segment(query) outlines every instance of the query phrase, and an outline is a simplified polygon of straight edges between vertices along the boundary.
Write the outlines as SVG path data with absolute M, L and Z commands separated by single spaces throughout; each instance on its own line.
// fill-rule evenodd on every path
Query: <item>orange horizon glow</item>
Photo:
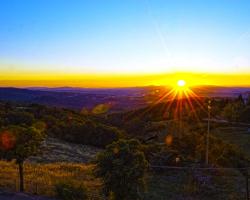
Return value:
M 215 86 L 239 86 L 246 87 L 250 86 L 250 74 L 223 74 L 201 73 L 177 72 L 179 73 L 155 74 L 121 74 L 123 75 L 115 74 L 67 74 L 67 75 L 60 73 L 56 74 L 56 73 L 51 74 L 41 73 L 25 73 L 15 74 L 15 73 L 7 75 L 8 74 L 0 74 L 0 86 L 3 87 L 62 87 L 67 86 L 72 87 L 95 88 L 103 88 L 126 87 L 155 86 L 169 86 L 171 87 L 175 86 L 177 81 L 182 79 L 186 81 L 187 87 L 208 85 Z

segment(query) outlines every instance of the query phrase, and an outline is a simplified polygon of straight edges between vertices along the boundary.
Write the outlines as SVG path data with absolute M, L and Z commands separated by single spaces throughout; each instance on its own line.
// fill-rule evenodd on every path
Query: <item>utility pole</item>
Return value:
M 245 197 L 246 195 L 246 200 L 250 200 L 249 191 L 249 176 L 248 169 L 250 168 L 247 167 L 241 170 L 243 171 L 241 171 L 242 175 L 245 177 L 245 181 L 246 191 L 245 189 L 246 194 Z
M 250 178 L 246 177 L 246 196 L 247 200 L 249 200 L 250 199 L 249 194 L 249 179 Z
M 208 165 L 209 161 L 209 142 L 210 128 L 210 119 L 211 105 L 211 100 L 209 100 L 208 103 L 208 108 L 207 106 L 208 110 L 208 122 L 207 127 L 206 142 L 206 165 Z
M 246 176 L 245 174 L 246 178 L 246 199 L 249 200 L 250 199 L 249 194 L 249 180 L 248 169 L 246 169 Z

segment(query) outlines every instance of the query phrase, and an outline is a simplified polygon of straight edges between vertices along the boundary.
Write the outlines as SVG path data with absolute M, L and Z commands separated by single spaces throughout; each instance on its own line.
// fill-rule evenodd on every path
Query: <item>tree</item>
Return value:
M 76 143 L 85 144 L 101 147 L 104 147 L 109 144 L 123 137 L 123 132 L 117 128 L 106 125 L 99 123 L 97 123 L 91 120 L 86 120 L 85 122 L 81 122 L 73 121 L 72 122 L 67 124 L 63 121 L 59 124 L 55 126 L 47 128 L 48 133 L 53 133 L 55 136 L 60 138 L 64 140 Z
M 246 107 L 242 112 L 240 116 L 240 120 L 243 122 L 250 123 L 250 106 L 246 106 Z
M 246 105 L 249 106 L 250 106 L 250 95 L 248 95 Z
M 4 128 L 0 133 L 0 154 L 1 158 L 8 160 L 15 160 L 16 164 L 18 165 L 19 173 L 20 188 L 20 192 L 24 192 L 24 184 L 23 165 L 25 160 L 29 157 L 38 153 L 39 147 L 44 138 L 44 132 L 43 130 L 39 130 L 33 127 L 9 126 L 11 127 Z
M 7 101 L 4 105 L 4 109 L 5 113 L 8 113 L 11 109 L 12 111 L 13 106 L 12 103 L 8 102 Z
M 245 103 L 244 99 L 243 98 L 242 94 L 240 94 L 237 99 L 237 103 L 238 102 L 244 105 Z
M 244 109 L 244 105 L 240 102 L 236 102 L 232 103 L 228 103 L 224 108 L 222 112 L 222 114 L 227 120 L 232 121 L 238 121 L 243 110 Z
M 148 163 L 145 158 L 144 154 L 141 150 L 140 141 L 132 139 L 134 140 L 120 140 L 111 144 L 112 145 L 107 146 L 106 150 L 98 155 L 96 162 L 97 166 L 95 172 L 96 172 L 96 176 L 102 178 L 104 183 L 104 191 L 107 196 L 113 194 L 114 199 L 119 200 L 128 200 L 126 199 L 134 200 L 139 198 L 139 190 L 144 188 L 144 180 Z
M 9 112 L 6 117 L 7 117 L 7 124 L 16 125 L 24 125 L 31 126 L 34 122 L 35 120 L 33 114 L 29 113 L 30 112 L 18 111 L 13 112 L 15 111 L 11 112 Z

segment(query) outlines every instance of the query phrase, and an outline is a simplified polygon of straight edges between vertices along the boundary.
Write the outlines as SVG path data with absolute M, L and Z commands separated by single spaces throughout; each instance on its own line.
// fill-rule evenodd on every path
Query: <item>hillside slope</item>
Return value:
M 79 163 L 88 163 L 95 157 L 97 153 L 101 151 L 102 149 L 87 145 L 76 144 L 67 142 L 57 139 L 49 137 L 44 141 L 42 148 L 43 148 L 43 153 L 37 156 L 30 157 L 28 161 L 33 163 L 56 163 L 60 162 Z

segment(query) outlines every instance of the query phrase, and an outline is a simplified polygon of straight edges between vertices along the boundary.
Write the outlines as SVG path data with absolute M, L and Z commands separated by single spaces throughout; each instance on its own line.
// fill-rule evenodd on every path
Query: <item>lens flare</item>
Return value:
M 173 136 L 171 135 L 167 135 L 165 139 L 165 143 L 169 146 L 172 144 L 173 140 Z
M 104 114 L 108 112 L 112 104 L 110 103 L 105 103 L 103 104 L 99 104 L 92 109 L 92 113 L 95 114 Z
M 11 132 L 7 131 L 5 131 L 1 133 L 0 136 L 0 148 L 1 148 L 6 151 L 6 150 L 10 150 L 11 149 L 15 146 L 16 140 L 14 136 Z

